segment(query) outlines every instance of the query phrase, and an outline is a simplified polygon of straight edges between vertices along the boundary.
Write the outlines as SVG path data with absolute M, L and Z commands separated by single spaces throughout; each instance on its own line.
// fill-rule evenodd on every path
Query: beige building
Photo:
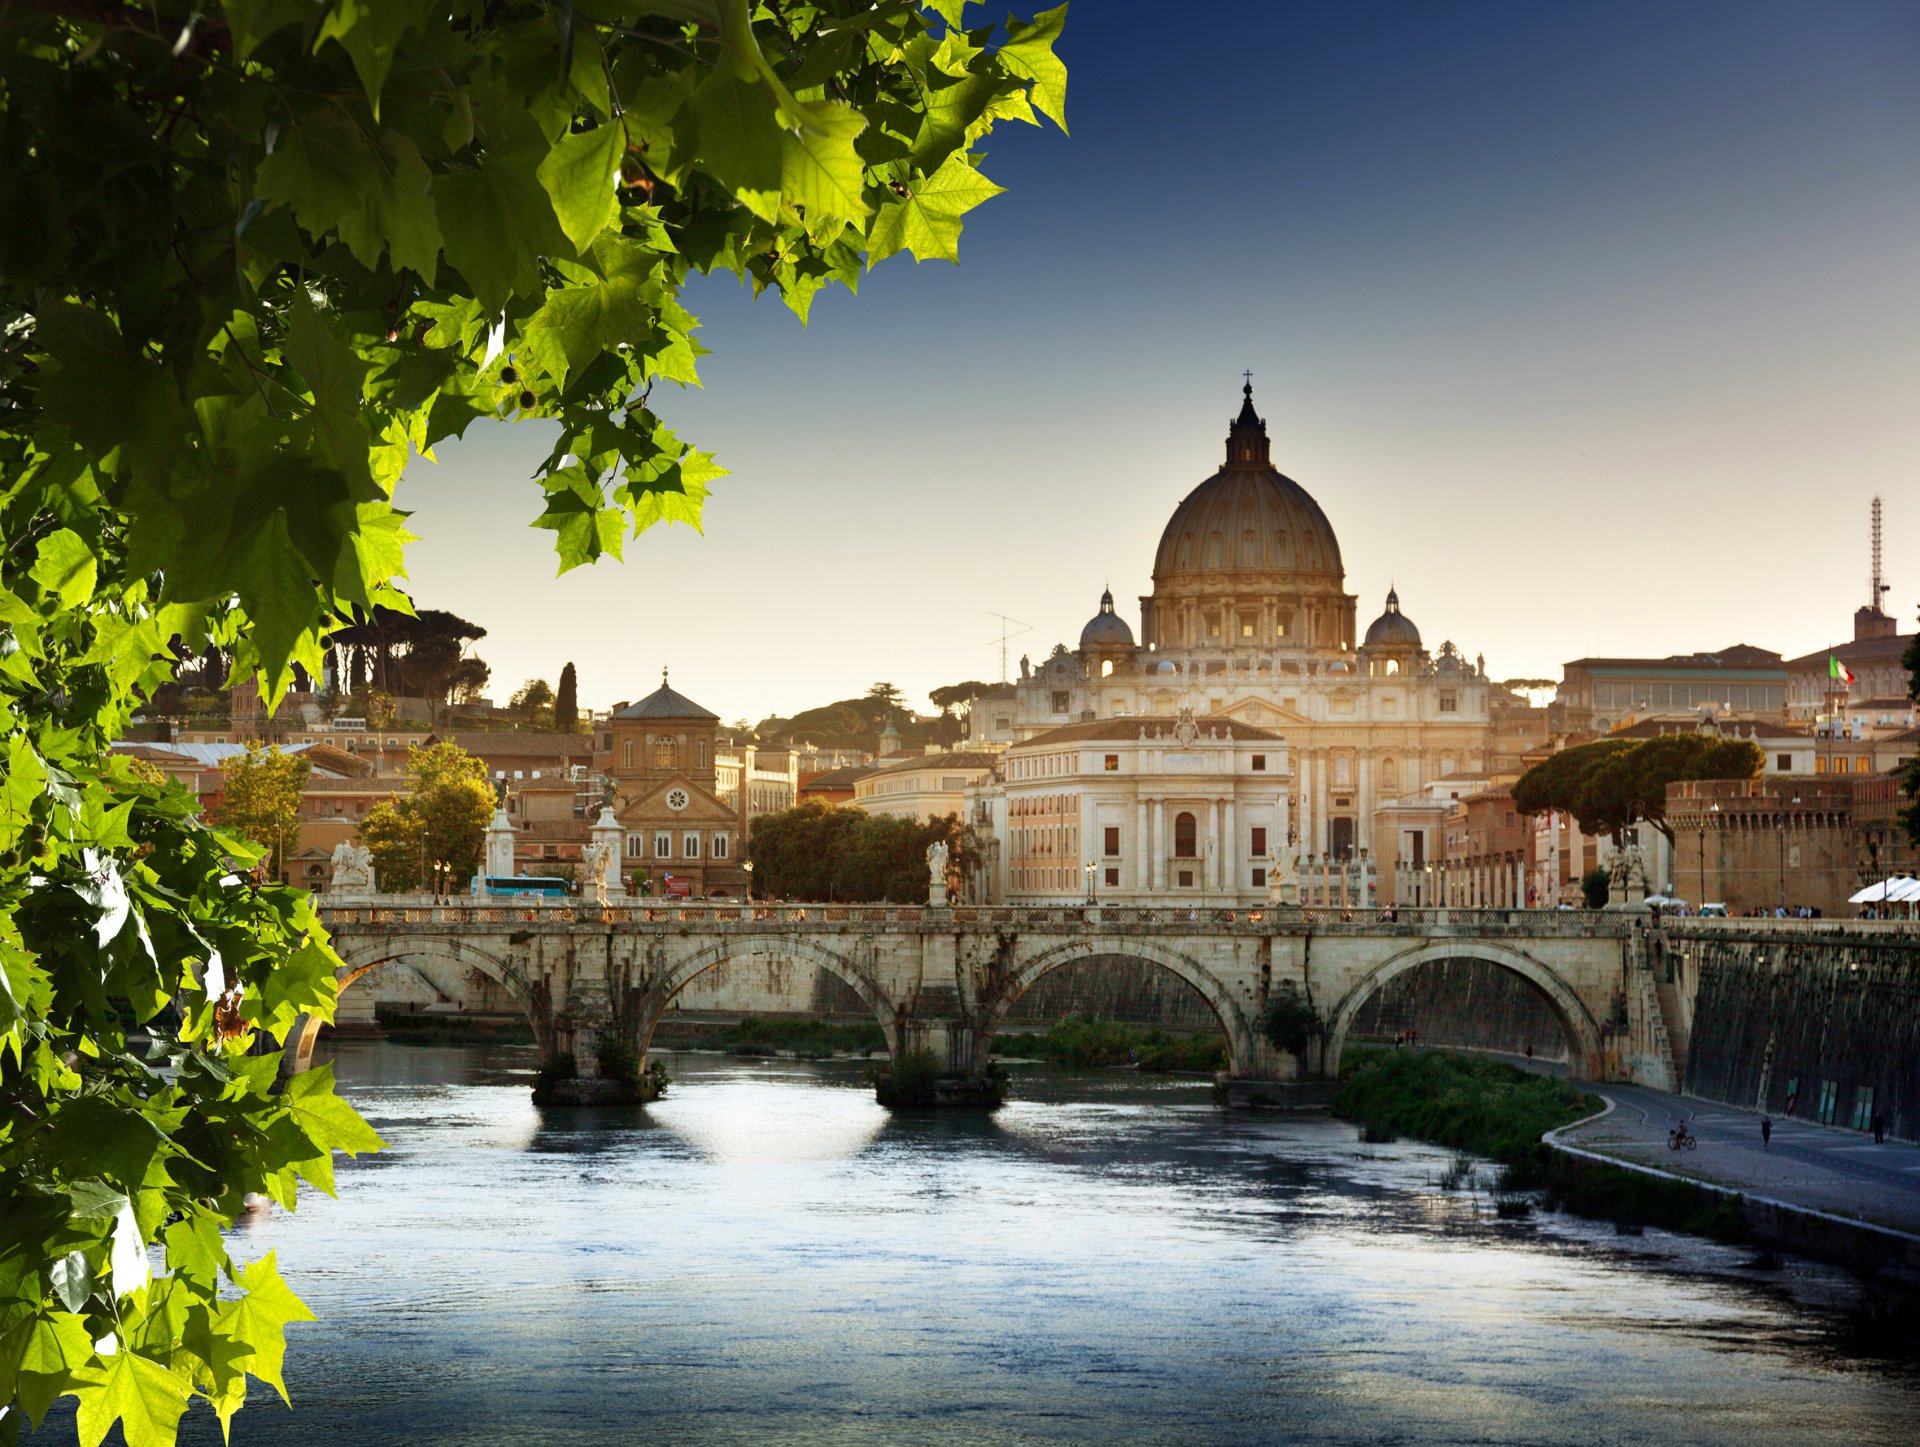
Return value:
M 968 808 L 967 790 L 992 773 L 996 756 L 986 752 L 947 752 L 933 744 L 924 754 L 889 757 L 852 781 L 854 805 L 869 813 L 927 821 L 951 815 L 965 818 Z
M 996 777 L 975 791 L 970 817 L 983 855 L 983 879 L 969 890 L 991 902 L 1042 904 L 1094 899 L 1128 903 L 1153 900 L 1238 905 L 1265 903 L 1273 855 L 1288 846 L 1290 773 L 1286 743 L 1273 733 L 1247 724 L 1182 716 L 1104 719 L 1063 726 L 1018 742 L 1004 751 Z
M 1391 866 L 1403 832 L 1398 823 L 1382 832 L 1395 804 L 1445 776 L 1489 768 L 1492 689 L 1481 661 L 1468 661 L 1450 641 L 1431 653 L 1393 590 L 1364 634 L 1357 626 L 1357 598 L 1345 593 L 1343 556 L 1330 520 L 1306 489 L 1271 465 L 1266 425 L 1253 409 L 1250 386 L 1228 435 L 1225 464 L 1180 501 L 1164 530 L 1153 564 L 1153 593 L 1142 597 L 1139 642 L 1107 592 L 1072 651 L 1062 644 L 1038 664 L 1022 658 L 1018 681 L 975 702 L 969 720 L 977 747 L 1007 746 L 1070 724 L 1141 717 L 1168 719 L 1189 708 L 1202 726 L 1229 722 L 1282 736 L 1291 762 L 1287 816 L 1307 861 L 1353 861 L 1364 850 L 1383 873 Z
M 720 798 L 715 788 L 719 716 L 670 689 L 663 669 L 662 686 L 648 697 L 614 712 L 609 721 L 611 764 L 609 770 L 615 816 L 623 831 L 622 877 L 630 884 L 642 878 L 653 895 L 678 897 L 741 896 L 745 892 L 744 847 L 746 821 L 739 807 Z

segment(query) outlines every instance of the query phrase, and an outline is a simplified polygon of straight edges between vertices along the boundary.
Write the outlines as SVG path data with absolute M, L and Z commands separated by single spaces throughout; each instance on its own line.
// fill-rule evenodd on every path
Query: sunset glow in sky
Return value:
M 731 470 L 708 503 L 704 530 L 656 528 L 613 561 L 558 579 L 530 473 L 551 442 L 545 429 L 495 424 L 409 470 L 399 502 L 415 510 L 411 571 L 417 600 L 480 622 L 497 698 L 574 660 L 587 706 L 643 696 L 670 664 L 675 687 L 729 719 L 799 711 L 892 680 L 923 710 L 931 686 L 998 675 L 997 611 L 1033 624 L 1012 655 L 1074 643 L 1108 582 L 1134 628 L 1160 532 L 1179 499 L 1215 470 L 1248 367 L 1278 467 L 1313 493 L 1335 525 L 1364 628 L 1392 583 L 1432 649 L 1449 637 L 1498 677 L 1558 676 L 1562 661 L 1590 654 L 1660 654 L 1748 642 L 1796 655 L 1845 637 L 1867 592 L 1869 499 L 1886 498 L 1888 607 L 1911 631 L 1920 590 L 1920 6 L 1856 3 L 1208 5 L 1078 0 L 1066 28 L 1071 136 L 1003 124 L 984 169 L 1009 192 L 970 215 L 958 266 L 895 259 L 869 275 L 858 298 L 823 291 L 806 330 L 771 295 L 754 304 L 728 277 L 696 284 L 706 390 L 653 394 L 662 416 Z

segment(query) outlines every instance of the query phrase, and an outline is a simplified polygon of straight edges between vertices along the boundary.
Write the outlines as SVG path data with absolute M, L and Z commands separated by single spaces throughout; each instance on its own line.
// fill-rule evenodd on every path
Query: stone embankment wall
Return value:
M 1529 981 L 1487 960 L 1439 960 L 1394 977 L 1361 1007 L 1348 1038 L 1354 1042 L 1394 1038 L 1409 1029 L 1417 1030 L 1420 1043 L 1520 1053 L 1530 1043 L 1537 1057 L 1563 1061 L 1568 1053 L 1563 1032 L 1548 1002 Z
M 1840 932 L 1798 941 L 1786 935 L 1701 940 L 1687 945 L 1689 971 L 1697 974 L 1684 1088 L 1689 1094 L 1784 1115 L 1791 1093 L 1796 1117 L 1865 1130 L 1876 1112 L 1884 1117 L 1890 1134 L 1907 1139 L 1920 1138 L 1920 939 L 1904 943 Z

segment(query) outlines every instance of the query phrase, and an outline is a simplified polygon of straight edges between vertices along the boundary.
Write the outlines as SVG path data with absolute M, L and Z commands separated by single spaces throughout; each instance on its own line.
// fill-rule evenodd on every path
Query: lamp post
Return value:
M 747 904 L 751 904 L 753 900 L 752 884 L 754 867 L 754 861 L 750 859 L 743 862 L 743 870 L 745 878 L 745 895 Z
M 1086 901 L 1090 906 L 1096 902 L 1096 866 L 1091 860 L 1084 865 L 1084 870 L 1086 886 Z

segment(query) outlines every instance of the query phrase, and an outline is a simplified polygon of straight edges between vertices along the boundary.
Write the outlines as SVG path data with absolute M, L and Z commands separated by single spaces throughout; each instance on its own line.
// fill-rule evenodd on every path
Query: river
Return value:
M 272 1251 L 321 1321 L 289 1331 L 290 1414 L 258 1386 L 235 1424 L 234 1443 L 310 1444 L 917 1443 L 1899 1444 L 1911 1447 L 1920 1415 L 1920 1375 L 1912 1363 L 1873 1359 L 1844 1335 L 1854 1288 L 1844 1275 L 1792 1261 L 1769 1271 L 1738 1249 L 1550 1217 L 1497 1221 L 1485 1197 L 1439 1190 L 1450 1153 L 1416 1144 L 1364 1145 L 1339 1121 L 1231 1116 L 1212 1107 L 1204 1082 L 1020 1070 L 1013 1102 L 997 1114 L 888 1118 L 853 1065 L 666 1056 L 674 1087 L 645 1111 L 539 1113 L 527 1097 L 532 1051 L 341 1042 L 335 1050 L 340 1088 L 374 1122 L 390 1149 L 340 1169 L 338 1199 L 305 1192 L 297 1215 L 274 1211 L 235 1235 L 237 1256 Z M 183 1441 L 219 1441 L 204 1406 L 190 1415 Z

